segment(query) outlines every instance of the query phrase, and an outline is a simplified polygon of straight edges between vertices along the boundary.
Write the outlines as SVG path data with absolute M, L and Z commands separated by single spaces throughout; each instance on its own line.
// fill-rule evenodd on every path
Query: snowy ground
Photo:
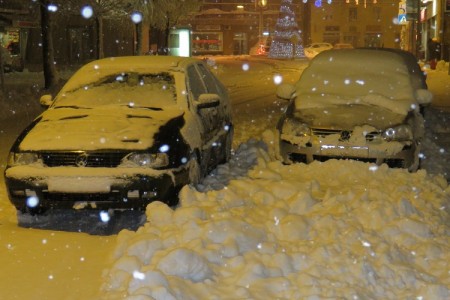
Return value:
M 434 106 L 427 114 L 428 139 L 424 153 L 424 169 L 412 174 L 402 170 L 349 161 L 336 161 L 286 166 L 274 159 L 272 129 L 283 107 L 274 97 L 274 76 L 280 74 L 285 81 L 295 81 L 306 64 L 300 61 L 263 61 L 242 57 L 217 59 L 216 72 L 230 89 L 233 100 L 236 127 L 235 154 L 230 162 L 217 168 L 197 189 L 186 187 L 182 190 L 179 206 L 175 211 L 156 201 L 147 208 L 147 221 L 136 231 L 123 230 L 118 235 L 98 236 L 51 230 L 24 229 L 17 226 L 13 210 L 7 201 L 3 182 L 0 186 L 0 257 L 2 268 L 0 275 L 0 299 L 280 299 L 448 299 L 450 295 L 450 195 L 450 189 L 444 176 L 449 164 L 447 143 L 449 134 L 450 78 L 445 68 L 428 73 L 430 90 L 436 95 Z M 5 143 L 11 143 L 17 130 L 12 124 L 35 114 L 38 106 L 22 99 L 21 105 L 10 105 L 1 129 L 1 165 L 5 163 Z M 11 111 L 15 112 L 20 118 L 11 118 Z

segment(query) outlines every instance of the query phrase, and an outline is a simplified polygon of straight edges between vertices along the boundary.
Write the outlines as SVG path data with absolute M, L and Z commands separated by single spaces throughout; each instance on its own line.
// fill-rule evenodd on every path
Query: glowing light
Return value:
M 276 85 L 278 85 L 282 83 L 283 79 L 283 77 L 281 75 L 277 74 L 278 75 L 274 75 L 273 80 Z
M 93 15 L 93 8 L 91 6 L 87 5 L 83 7 L 82 6 L 81 13 L 82 17 L 86 19 L 88 19 L 92 17 Z
M 106 211 L 102 211 L 99 213 L 100 219 L 101 221 L 105 223 L 109 221 L 110 220 L 110 216 L 108 212 Z
M 244 71 L 248 71 L 249 69 L 249 64 L 245 63 L 242 65 L 242 70 Z
M 159 149 L 159 151 L 163 153 L 168 152 L 170 148 L 169 145 L 165 144 L 166 145 L 162 145 Z
M 131 14 L 131 19 L 133 23 L 138 24 L 142 22 L 143 17 L 141 13 L 139 12 L 135 12 Z
M 39 201 L 38 197 L 34 196 L 30 196 L 32 197 L 27 198 L 27 201 L 26 202 L 28 207 L 33 208 L 38 206 L 39 202 Z
M 141 280 L 144 280 L 146 276 L 145 275 L 144 273 L 138 271 L 134 271 L 133 274 L 133 278 Z
M 47 10 L 51 12 L 56 12 L 58 9 L 57 5 L 53 4 L 49 4 L 47 7 Z

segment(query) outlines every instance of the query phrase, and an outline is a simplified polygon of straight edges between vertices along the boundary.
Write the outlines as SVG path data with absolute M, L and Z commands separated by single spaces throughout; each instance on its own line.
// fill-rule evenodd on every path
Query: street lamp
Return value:
M 256 1 L 255 2 L 255 9 L 258 8 L 259 10 L 259 38 L 260 42 L 262 41 L 263 31 L 263 10 L 266 8 L 267 4 L 267 0 L 258 0 Z

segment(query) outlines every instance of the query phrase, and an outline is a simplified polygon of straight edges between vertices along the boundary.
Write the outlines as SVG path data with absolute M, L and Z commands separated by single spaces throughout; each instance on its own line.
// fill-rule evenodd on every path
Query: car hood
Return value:
M 153 108 L 119 107 L 115 106 L 91 109 L 79 108 L 56 108 L 45 111 L 37 120 L 36 124 L 25 136 L 20 144 L 20 149 L 25 151 L 52 150 L 87 150 L 110 149 L 127 149 L 142 150 L 151 147 L 154 142 L 153 138 L 161 126 L 165 124 L 170 120 L 183 115 L 183 110 L 177 107 Z
M 294 112 L 294 116 L 302 121 L 312 127 L 345 130 L 351 130 L 356 126 L 370 125 L 380 130 L 388 128 L 392 126 L 404 123 L 406 116 L 392 111 L 383 107 L 357 104 L 351 104 L 347 105 L 332 105 L 327 107 L 298 109 Z

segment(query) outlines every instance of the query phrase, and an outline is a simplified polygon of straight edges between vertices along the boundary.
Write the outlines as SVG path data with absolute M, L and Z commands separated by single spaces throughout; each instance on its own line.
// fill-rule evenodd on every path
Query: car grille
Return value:
M 46 153 L 42 153 L 42 158 L 45 165 L 49 167 L 67 166 L 90 167 L 117 167 L 121 162 L 121 160 L 129 153 L 119 152 L 75 152 L 48 152 Z
M 332 129 L 316 128 L 312 128 L 312 134 L 316 136 L 325 137 L 333 134 L 337 134 L 341 136 L 342 137 L 347 136 L 345 137 L 350 137 L 352 133 L 352 131 L 338 130 Z M 381 134 L 380 132 L 373 131 L 375 132 L 370 132 L 365 135 L 366 141 L 370 142 L 370 141 L 380 138 Z

